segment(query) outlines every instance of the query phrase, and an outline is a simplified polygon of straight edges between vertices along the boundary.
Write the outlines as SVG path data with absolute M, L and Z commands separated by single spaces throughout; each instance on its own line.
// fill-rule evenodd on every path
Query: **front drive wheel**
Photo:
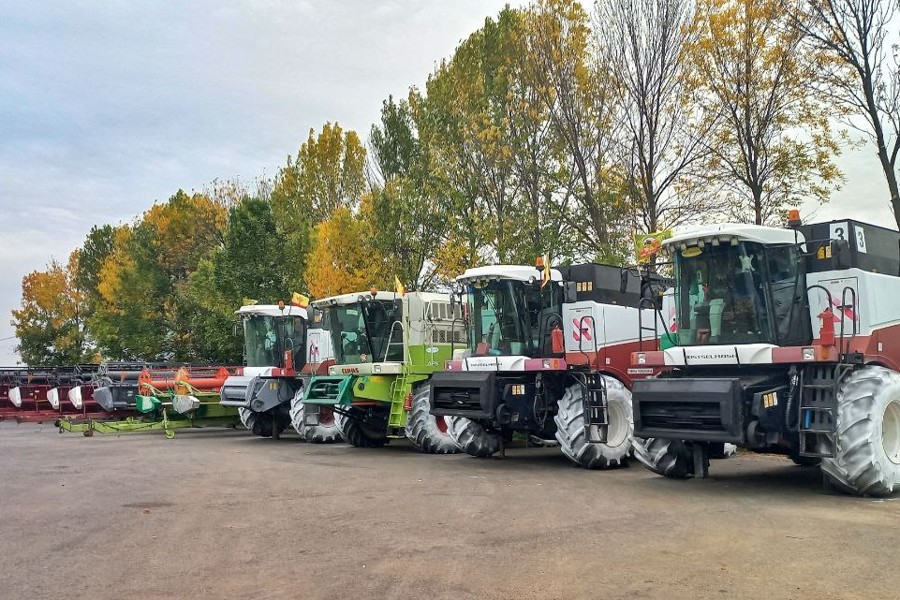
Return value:
M 335 414 L 330 406 L 310 404 L 303 404 L 302 399 L 303 394 L 301 389 L 291 401 L 290 415 L 291 423 L 294 429 L 304 440 L 314 443 L 330 443 L 341 441 L 341 435 L 337 427 Z M 309 415 L 316 415 L 316 419 L 309 419 Z M 309 421 L 315 421 L 315 424 L 308 424 Z
M 691 449 L 683 441 L 658 438 L 649 438 L 645 439 L 633 438 L 634 450 L 634 455 L 645 467 L 658 474 L 669 478 L 684 479 L 693 476 L 694 472 L 693 457 Z
M 430 386 L 426 383 L 415 390 L 412 400 L 411 410 L 407 417 L 405 432 L 407 437 L 422 451 L 434 454 L 450 454 L 457 453 L 460 449 L 449 432 L 448 424 L 443 416 L 435 416 L 430 413 Z
M 388 441 L 386 431 L 373 428 L 370 424 L 363 422 L 367 415 L 367 411 L 354 407 L 345 407 L 344 412 L 334 412 L 336 427 L 344 441 L 356 447 L 369 448 L 376 448 L 384 446 Z
M 821 467 L 826 483 L 847 493 L 863 496 L 884 496 L 892 494 L 900 480 L 900 374 L 881 366 L 866 366 L 851 374 L 841 385 L 838 394 L 837 427 L 835 457 L 822 459 Z
M 486 430 L 481 424 L 464 417 L 446 417 L 448 424 L 448 430 L 452 438 L 461 450 L 469 455 L 481 458 L 487 458 L 499 452 L 501 447 L 501 436 L 498 432 Z
M 626 465 L 626 460 L 632 449 L 633 421 L 631 403 L 631 393 L 622 383 L 611 377 L 603 376 L 606 388 L 609 423 L 605 442 L 599 443 L 589 441 L 585 425 L 586 420 L 583 385 L 577 384 L 568 387 L 558 403 L 558 411 L 554 419 L 557 426 L 556 437 L 564 454 L 577 465 L 590 469 L 610 468 Z

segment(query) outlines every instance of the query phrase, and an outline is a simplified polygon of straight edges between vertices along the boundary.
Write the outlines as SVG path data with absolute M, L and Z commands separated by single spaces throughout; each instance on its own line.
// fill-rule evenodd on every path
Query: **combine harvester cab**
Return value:
M 634 367 L 665 369 L 659 377 L 636 382 L 633 397 L 637 456 L 648 468 L 669 478 L 707 477 L 710 450 L 727 441 L 757 452 L 781 453 L 806 466 L 820 465 L 825 484 L 852 494 L 880 496 L 891 494 L 900 480 L 900 306 L 894 300 L 900 293 L 900 233 L 851 220 L 803 225 L 794 210 L 787 229 L 736 224 L 724 224 L 685 229 L 663 243 L 670 253 L 675 277 L 676 329 L 672 348 L 633 354 Z
M 316 301 L 312 306 L 323 311 L 330 331 L 335 361 L 327 376 L 313 375 L 302 397 L 308 421 L 327 419 L 332 414 L 343 439 L 356 447 L 381 447 L 392 438 L 407 437 L 421 450 L 433 453 L 454 453 L 458 448 L 447 432 L 442 419 L 436 419 L 427 411 L 428 380 L 452 355 L 454 335 L 461 341 L 463 336 L 460 319 L 454 317 L 450 297 L 442 294 L 415 292 L 397 294 L 372 290 L 368 292 L 346 294 Z
M 631 452 L 632 419 L 629 388 L 632 376 L 653 374 L 640 368 L 636 373 L 629 370 L 630 353 L 639 348 L 637 331 L 642 311 L 647 323 L 654 322 L 654 310 L 640 310 L 642 286 L 634 279 L 622 290 L 621 268 L 587 263 L 553 270 L 539 262 L 537 267 L 499 265 L 469 269 L 457 281 L 465 295 L 468 348 L 431 379 L 431 413 L 448 420 L 451 434 L 464 452 L 477 457 L 489 457 L 501 451 L 515 432 L 526 434 L 536 445 L 559 445 L 565 455 L 578 465 L 589 469 L 622 466 Z
M 236 313 L 241 319 L 244 335 L 244 366 L 241 373 L 228 378 L 222 389 L 221 400 L 222 405 L 236 408 L 244 425 L 257 436 L 278 438 L 292 421 L 292 404 L 298 404 L 312 359 L 319 360 L 317 355 L 311 356 L 309 346 L 309 312 L 306 307 L 280 305 L 250 305 L 241 307 Z M 316 441 L 332 441 L 338 436 L 332 424 L 330 431 L 319 431 L 318 435 L 311 433 L 310 438 Z M 296 411 L 302 414 L 302 404 Z M 303 435 L 302 426 L 297 431 Z M 326 422 L 324 429 L 329 429 Z

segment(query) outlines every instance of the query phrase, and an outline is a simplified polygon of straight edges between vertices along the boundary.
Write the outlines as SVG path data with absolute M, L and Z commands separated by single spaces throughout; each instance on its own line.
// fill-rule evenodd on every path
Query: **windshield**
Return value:
M 252 315 L 244 318 L 245 360 L 247 367 L 284 367 L 284 350 L 291 350 L 293 358 L 293 365 L 295 369 L 300 369 L 305 362 L 305 323 L 303 317 L 278 317 L 262 315 Z
M 526 356 L 534 358 L 551 355 L 551 334 L 553 329 L 562 327 L 561 311 L 562 291 L 559 286 L 552 284 L 542 289 L 537 285 L 511 280 L 472 283 L 467 286 L 467 306 L 469 317 L 469 349 L 474 356 Z
M 389 300 L 373 300 L 344 305 L 333 306 L 328 309 L 336 363 L 341 364 L 353 364 L 367 362 L 402 362 L 404 353 L 402 324 L 400 323 L 402 312 L 401 303 Z
M 767 306 L 767 296 L 765 255 L 761 244 L 742 242 L 735 245 L 726 243 L 716 246 L 707 243 L 703 248 L 692 246 L 675 254 L 677 313 L 676 317 L 677 341 L 678 345 L 774 343 Z M 781 262 L 778 267 L 779 271 L 787 270 L 787 274 L 779 272 L 777 277 L 793 280 L 797 266 Z

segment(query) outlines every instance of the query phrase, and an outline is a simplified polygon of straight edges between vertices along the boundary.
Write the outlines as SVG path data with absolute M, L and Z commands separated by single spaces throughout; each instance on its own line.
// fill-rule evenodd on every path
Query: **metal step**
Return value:
M 303 402 L 311 404 L 326 404 L 330 405 L 341 404 L 349 404 L 353 376 L 317 376 L 311 378 L 304 392 Z
M 836 382 L 840 370 L 833 367 L 815 367 L 814 369 L 803 373 L 801 379 L 798 410 L 799 455 L 804 457 L 831 458 L 835 456 L 836 442 L 837 389 Z
M 602 443 L 606 441 L 608 432 L 609 418 L 606 387 L 602 376 L 596 375 L 588 379 L 584 386 L 584 393 L 583 397 L 585 417 L 585 427 L 586 439 L 591 443 Z

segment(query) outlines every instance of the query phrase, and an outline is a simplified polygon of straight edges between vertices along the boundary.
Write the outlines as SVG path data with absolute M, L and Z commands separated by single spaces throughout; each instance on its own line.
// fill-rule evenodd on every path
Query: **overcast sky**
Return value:
M 216 178 L 250 181 L 262 174 L 272 175 L 305 138 L 310 127 L 319 128 L 326 121 L 336 121 L 365 135 L 388 94 L 404 95 L 410 85 L 421 85 L 441 57 L 448 57 L 459 42 L 507 3 L 503 0 L 403 1 L 398 2 L 263 0 L 251 3 L 198 0 L 178 3 L 129 1 L 91 2 L 28 2 L 0 0 L 0 283 L 0 365 L 16 361 L 10 311 L 19 305 L 21 277 L 32 270 L 43 269 L 51 257 L 64 262 L 72 249 L 80 245 L 92 225 L 132 220 L 157 200 L 164 201 L 178 189 L 200 189 Z M 893 223 L 877 161 L 869 147 L 846 154 L 839 162 L 848 177 L 844 190 L 817 214 L 824 218 L 849 216 L 877 223 Z

